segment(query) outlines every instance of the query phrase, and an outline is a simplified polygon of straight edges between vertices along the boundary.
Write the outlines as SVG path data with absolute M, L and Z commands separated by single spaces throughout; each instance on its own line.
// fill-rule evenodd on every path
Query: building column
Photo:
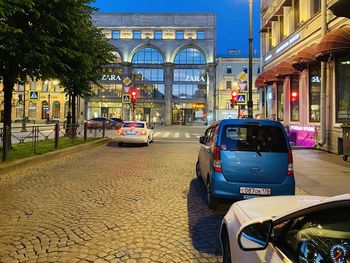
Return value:
M 124 62 L 120 65 L 122 65 L 122 80 L 127 77 L 129 77 L 131 80 L 131 63 L 127 62 Z M 131 120 L 130 109 L 130 104 L 122 104 L 122 119 L 125 120 Z M 130 86 L 126 86 L 123 82 L 123 87 L 122 94 L 125 94 L 129 92 L 128 87 Z
M 166 63 L 164 64 L 165 74 L 165 118 L 164 118 L 166 126 L 167 125 L 171 125 L 172 123 L 172 93 L 173 73 L 173 64 L 171 63 Z
M 214 116 L 215 116 L 214 110 L 216 107 L 216 63 L 208 63 L 207 66 L 208 70 L 207 89 L 207 123 L 209 123 L 214 120 Z

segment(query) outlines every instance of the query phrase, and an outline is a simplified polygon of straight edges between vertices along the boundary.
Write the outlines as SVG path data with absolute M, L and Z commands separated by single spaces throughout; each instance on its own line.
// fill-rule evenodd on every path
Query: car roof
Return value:
M 217 125 L 234 124 L 252 124 L 263 125 L 276 126 L 283 127 L 283 125 L 278 121 L 263 119 L 245 118 L 241 119 L 222 119 L 214 122 L 209 126 L 212 127 Z

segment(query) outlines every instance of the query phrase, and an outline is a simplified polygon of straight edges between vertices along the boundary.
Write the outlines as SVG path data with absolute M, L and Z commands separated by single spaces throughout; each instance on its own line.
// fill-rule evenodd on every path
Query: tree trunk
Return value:
M 8 153 L 11 147 L 11 127 L 12 99 L 12 93 L 14 85 L 14 83 L 10 78 L 6 78 L 6 75 L 3 79 L 4 105 L 4 121 L 3 125 L 4 129 L 6 125 L 8 132 L 6 137 L 4 132 L 3 141 L 3 155 L 2 159 L 7 161 L 8 157 Z
M 71 99 L 72 99 L 72 125 L 73 127 L 72 132 L 73 130 L 72 137 L 75 138 L 76 136 L 76 131 L 77 127 L 76 122 L 76 96 L 73 92 Z

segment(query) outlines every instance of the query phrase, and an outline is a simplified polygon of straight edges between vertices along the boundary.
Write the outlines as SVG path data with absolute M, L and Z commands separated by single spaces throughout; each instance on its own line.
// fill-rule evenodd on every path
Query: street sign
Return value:
M 32 91 L 29 91 L 29 99 L 32 100 L 38 100 L 39 96 L 39 91 L 34 90 L 30 90 Z
M 238 76 L 239 80 L 242 82 L 246 80 L 247 79 L 247 75 L 243 70 Z
M 127 86 L 132 82 L 130 78 L 129 77 L 125 77 L 123 80 L 123 83 Z
M 237 104 L 240 105 L 246 105 L 247 103 L 248 97 L 247 93 L 238 93 L 237 96 Z
M 241 91 L 245 91 L 247 88 L 247 83 L 245 82 L 237 84 L 239 85 Z
M 130 103 L 130 95 L 128 94 L 123 94 L 122 97 L 122 103 L 126 103 L 126 104 Z

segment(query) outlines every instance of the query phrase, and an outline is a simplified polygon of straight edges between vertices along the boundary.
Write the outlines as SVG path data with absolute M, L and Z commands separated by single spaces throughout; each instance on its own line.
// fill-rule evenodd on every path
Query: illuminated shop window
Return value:
M 49 105 L 47 101 L 43 101 L 42 104 L 42 109 L 41 113 L 42 111 L 41 118 L 43 119 L 47 119 L 48 117 Z
M 60 102 L 58 101 L 54 101 L 53 106 L 52 113 L 52 117 L 55 118 L 60 118 Z
M 137 64 L 160 64 L 164 63 L 164 59 L 160 52 L 153 48 L 144 48 L 140 50 L 133 56 L 132 61 L 132 63 Z
M 182 49 L 176 56 L 174 60 L 174 64 L 205 64 L 206 62 L 204 55 L 198 50 L 194 48 L 184 48 L 186 49 Z
M 29 119 L 36 119 L 36 103 L 32 102 L 29 102 L 28 111 L 28 115 Z
M 316 62 L 309 65 L 309 121 L 312 122 L 319 122 L 320 120 L 320 108 L 321 80 L 320 76 L 321 72 L 320 66 L 320 62 Z
M 299 121 L 299 75 L 293 75 L 291 76 L 290 87 L 290 97 L 291 121 Z
M 350 122 L 350 91 L 349 87 L 350 73 L 350 54 L 339 53 L 336 58 L 336 72 L 335 76 L 336 80 L 336 118 L 337 122 Z

